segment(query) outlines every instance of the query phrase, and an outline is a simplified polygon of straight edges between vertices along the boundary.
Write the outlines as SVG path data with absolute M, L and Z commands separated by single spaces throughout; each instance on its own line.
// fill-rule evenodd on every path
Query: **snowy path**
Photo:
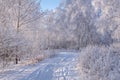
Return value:
M 60 52 L 57 56 L 53 58 L 47 59 L 39 63 L 32 65 L 21 67 L 20 67 L 17 69 L 13 70 L 0 74 L 0 80 L 80 80 L 77 66 L 78 60 L 78 54 L 73 52 Z

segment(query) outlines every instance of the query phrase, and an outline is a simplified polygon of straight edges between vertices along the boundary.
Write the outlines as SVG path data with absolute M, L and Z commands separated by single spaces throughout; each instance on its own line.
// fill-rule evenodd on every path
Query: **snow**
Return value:
M 79 80 L 120 80 L 120 44 L 118 43 L 119 45 L 114 44 L 106 47 L 107 46 L 90 46 L 90 45 L 86 47 L 87 48 L 81 50 L 80 55 L 79 65 L 80 69 L 79 68 L 81 79 Z
M 3 73 L 0 73 L 0 80 L 80 80 L 79 76 L 79 72 L 78 68 L 79 69 L 77 65 L 79 59 L 77 58 L 79 57 L 77 53 L 78 52 L 59 52 L 58 55 L 57 54 L 54 58 L 50 58 L 40 62 L 40 63 L 35 64 L 31 65 L 23 66 L 19 66 L 16 68 L 13 69 L 15 70 L 10 70 Z

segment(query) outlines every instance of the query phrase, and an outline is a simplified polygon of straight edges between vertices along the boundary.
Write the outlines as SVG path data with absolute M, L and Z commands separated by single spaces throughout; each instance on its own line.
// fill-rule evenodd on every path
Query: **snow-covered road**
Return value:
M 78 54 L 75 52 L 61 52 L 53 58 L 50 58 L 43 61 L 39 63 L 32 65 L 25 66 L 23 67 L 19 67 L 14 70 L 8 71 L 4 73 L 0 73 L 0 80 L 80 80 L 77 66 L 78 60 Z

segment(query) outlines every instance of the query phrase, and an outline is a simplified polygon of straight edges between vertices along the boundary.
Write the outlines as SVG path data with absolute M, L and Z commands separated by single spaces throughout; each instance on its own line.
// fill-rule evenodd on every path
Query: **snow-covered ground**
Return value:
M 77 66 L 79 54 L 78 56 L 77 52 L 59 52 L 54 58 L 50 58 L 40 62 L 40 63 L 35 64 L 31 65 L 23 66 L 18 66 L 11 70 L 1 73 L 0 74 L 0 80 L 80 80 L 79 75 L 80 77 L 78 70 L 78 66 Z

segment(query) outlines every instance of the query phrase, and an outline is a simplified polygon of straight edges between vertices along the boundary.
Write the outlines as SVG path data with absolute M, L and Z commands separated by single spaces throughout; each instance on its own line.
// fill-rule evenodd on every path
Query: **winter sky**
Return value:
M 41 0 L 41 6 L 43 10 L 47 10 L 46 9 L 50 10 L 56 8 L 59 4 L 61 0 Z

